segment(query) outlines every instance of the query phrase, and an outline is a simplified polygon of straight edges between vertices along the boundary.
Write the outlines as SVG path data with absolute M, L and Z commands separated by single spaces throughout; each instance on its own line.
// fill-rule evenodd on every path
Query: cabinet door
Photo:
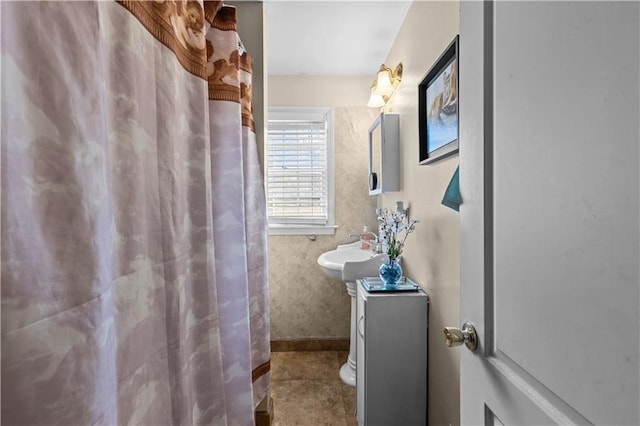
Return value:
M 382 140 L 382 135 L 381 116 L 376 119 L 369 131 L 369 191 L 370 195 L 378 194 L 382 192 L 381 188 L 382 174 L 381 162 Z
M 428 298 L 423 292 L 409 293 L 369 293 L 358 284 L 356 305 L 357 317 L 357 359 L 356 392 L 358 424 L 372 426 L 381 425 L 426 425 L 427 403 L 427 326 Z
M 365 295 L 366 291 L 358 284 L 356 299 L 356 316 L 357 320 L 356 325 L 356 412 L 359 426 L 364 426 L 365 402 L 365 390 L 366 388 L 364 371 L 365 367 L 365 343 L 364 326 L 365 304 Z
M 369 173 L 369 195 L 375 195 L 385 192 L 394 191 L 399 191 L 399 116 L 396 114 L 386 114 L 382 113 L 375 121 L 369 129 L 369 159 L 368 163 Z

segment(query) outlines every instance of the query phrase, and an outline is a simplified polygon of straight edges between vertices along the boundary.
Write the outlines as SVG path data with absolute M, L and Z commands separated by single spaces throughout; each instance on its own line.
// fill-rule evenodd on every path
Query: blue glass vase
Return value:
M 382 263 L 379 269 L 379 275 L 384 283 L 385 287 L 395 287 L 401 280 L 403 271 L 397 259 L 389 259 Z

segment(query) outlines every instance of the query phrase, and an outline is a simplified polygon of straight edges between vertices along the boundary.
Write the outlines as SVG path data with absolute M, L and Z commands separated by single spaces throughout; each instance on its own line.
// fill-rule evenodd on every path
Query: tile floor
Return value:
M 339 379 L 339 368 L 346 360 L 348 352 L 326 351 L 317 352 L 273 352 L 271 360 L 272 373 L 270 386 L 273 403 L 273 411 L 272 426 L 353 426 L 357 425 L 355 414 L 355 388 L 346 385 Z

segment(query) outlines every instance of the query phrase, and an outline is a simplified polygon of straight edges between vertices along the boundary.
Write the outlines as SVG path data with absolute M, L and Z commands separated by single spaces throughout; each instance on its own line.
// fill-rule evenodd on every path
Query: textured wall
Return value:
M 438 2 L 413 2 L 385 63 L 393 66 L 402 60 L 404 68 L 403 80 L 399 90 L 392 98 L 390 104 L 394 111 L 400 114 L 400 124 L 401 192 L 381 196 L 381 204 L 392 207 L 398 198 L 410 202 L 410 216 L 420 220 L 415 234 L 410 235 L 407 241 L 403 266 L 406 275 L 418 283 L 430 295 L 429 332 L 429 373 L 428 388 L 429 424 L 440 425 L 459 424 L 459 350 L 445 347 L 442 331 L 443 326 L 460 326 L 459 311 L 459 220 L 458 213 L 441 205 L 442 197 L 458 163 L 457 155 L 426 166 L 418 166 L 418 95 L 417 86 L 431 66 L 459 31 L 459 3 L 454 1 Z M 460 59 L 464 60 L 463 50 Z
M 310 338 L 344 338 L 349 336 L 350 299 L 342 282 L 328 279 L 317 264 L 318 255 L 343 243 L 349 233 L 359 233 L 364 223 L 375 228 L 375 198 L 369 196 L 367 189 L 367 129 L 375 117 L 375 111 L 365 107 L 336 107 L 334 113 L 336 223 L 339 227 L 334 236 L 317 236 L 316 241 L 312 241 L 306 236 L 269 236 L 269 268 L 271 328 L 272 340 Z
M 344 242 L 349 233 L 359 233 L 364 223 L 375 229 L 375 197 L 369 197 L 367 189 L 367 157 L 368 129 L 376 116 L 376 110 L 363 106 L 344 106 L 360 96 L 359 91 L 363 91 L 366 103 L 367 82 L 370 78 L 360 79 L 321 77 L 269 77 L 269 106 L 334 106 L 335 187 L 336 191 L 336 223 L 339 227 L 333 236 L 317 236 L 316 241 L 312 241 L 306 236 L 269 236 L 269 259 L 271 340 L 317 338 L 345 338 L 349 337 L 350 299 L 342 282 L 328 279 L 317 264 L 318 256 Z M 329 104 L 325 94 L 329 90 L 335 90 L 336 85 L 343 86 L 342 94 L 335 97 Z M 310 95 L 303 98 L 297 97 L 301 91 Z M 347 84 L 354 81 L 360 84 Z

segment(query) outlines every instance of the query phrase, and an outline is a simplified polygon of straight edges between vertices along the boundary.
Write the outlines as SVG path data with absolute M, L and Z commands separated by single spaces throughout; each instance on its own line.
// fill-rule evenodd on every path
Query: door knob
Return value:
M 475 351 L 478 343 L 477 334 L 473 324 L 469 322 L 464 322 L 462 329 L 454 327 L 444 327 L 444 332 L 446 343 L 448 347 L 460 346 L 463 342 L 471 351 Z

